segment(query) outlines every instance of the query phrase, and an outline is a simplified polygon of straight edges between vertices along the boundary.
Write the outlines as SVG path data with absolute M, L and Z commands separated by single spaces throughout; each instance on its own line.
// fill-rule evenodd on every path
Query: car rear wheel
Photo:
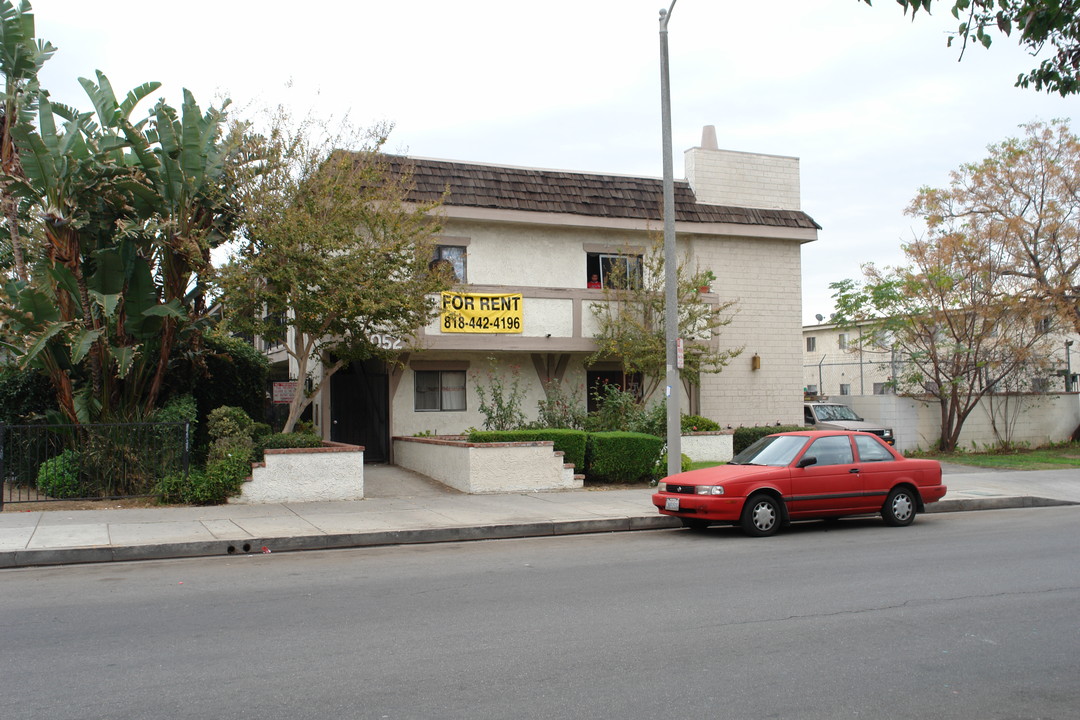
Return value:
M 882 516 L 886 524 L 896 527 L 908 526 L 912 523 L 916 515 L 917 502 L 912 490 L 906 487 L 897 487 L 890 492 L 881 511 Z
M 710 522 L 706 520 L 693 518 L 680 518 L 683 527 L 696 531 L 705 530 L 710 524 Z
M 771 536 L 778 531 L 781 521 L 781 509 L 779 501 L 771 495 L 763 494 L 753 496 L 746 501 L 741 517 L 741 527 L 745 534 L 754 537 Z

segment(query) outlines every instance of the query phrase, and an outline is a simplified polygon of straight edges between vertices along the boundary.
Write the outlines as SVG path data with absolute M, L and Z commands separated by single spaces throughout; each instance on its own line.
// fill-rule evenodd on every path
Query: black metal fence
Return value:
M 14 425 L 0 423 L 0 476 L 3 486 L 0 496 L 0 510 L 5 503 L 124 498 L 150 496 L 157 481 L 169 476 L 188 478 L 191 439 L 189 423 L 121 423 L 70 425 Z

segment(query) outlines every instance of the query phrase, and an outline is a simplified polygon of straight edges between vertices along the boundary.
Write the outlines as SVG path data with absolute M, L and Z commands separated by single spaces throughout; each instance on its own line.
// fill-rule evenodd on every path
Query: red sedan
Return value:
M 946 494 L 940 464 L 935 460 L 905 458 L 873 434 L 847 431 L 810 431 L 774 434 L 760 439 L 724 465 L 667 476 L 651 499 L 661 513 L 679 517 L 686 527 L 700 529 L 718 523 L 738 524 L 750 536 L 769 536 L 789 521 L 880 513 L 888 526 L 911 525 L 917 512 L 923 511 L 926 503 L 938 501 Z

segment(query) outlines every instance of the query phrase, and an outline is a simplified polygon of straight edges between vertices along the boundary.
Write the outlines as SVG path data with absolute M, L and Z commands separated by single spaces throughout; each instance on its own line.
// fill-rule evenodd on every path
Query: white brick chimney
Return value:
M 799 158 L 722 150 L 717 147 L 715 126 L 704 126 L 701 146 L 687 150 L 683 156 L 686 177 L 699 203 L 728 206 L 767 209 L 801 210 Z

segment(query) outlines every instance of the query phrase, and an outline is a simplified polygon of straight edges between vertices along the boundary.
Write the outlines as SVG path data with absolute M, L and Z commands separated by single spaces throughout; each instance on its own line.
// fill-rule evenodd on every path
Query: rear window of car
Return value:
M 889 461 L 894 459 L 892 454 L 878 441 L 874 437 L 860 435 L 856 435 L 855 440 L 861 462 L 872 462 Z

